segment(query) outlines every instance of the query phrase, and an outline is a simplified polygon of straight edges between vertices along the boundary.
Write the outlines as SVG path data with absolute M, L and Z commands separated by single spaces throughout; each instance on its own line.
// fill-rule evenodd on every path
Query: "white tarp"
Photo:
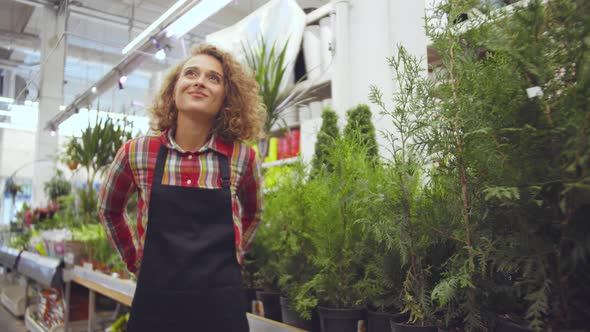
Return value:
M 256 45 L 256 41 L 261 37 L 270 45 L 277 41 L 277 45 L 282 46 L 288 39 L 289 43 L 286 53 L 285 60 L 287 64 L 286 72 L 287 76 L 291 75 L 296 58 L 300 50 L 306 21 L 306 15 L 295 0 L 272 0 L 267 3 L 234 25 L 214 33 L 207 36 L 207 42 L 212 44 L 232 53 L 243 63 L 245 63 L 245 58 L 242 51 L 242 45 Z M 287 84 L 292 83 L 287 80 L 283 80 L 281 88 L 284 88 Z

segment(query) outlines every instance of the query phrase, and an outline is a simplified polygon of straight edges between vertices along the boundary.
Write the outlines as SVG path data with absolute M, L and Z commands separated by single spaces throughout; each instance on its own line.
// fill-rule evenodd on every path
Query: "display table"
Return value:
M 99 272 L 93 271 L 77 266 L 73 268 L 73 276 L 72 281 L 89 289 L 89 301 L 88 332 L 93 331 L 94 323 L 96 318 L 95 307 L 95 302 L 96 292 L 107 297 L 127 306 L 131 306 L 133 295 L 135 291 L 136 284 L 129 280 L 124 280 L 112 277 Z M 288 325 L 248 313 L 247 316 L 251 332 L 287 332 L 306 331 Z

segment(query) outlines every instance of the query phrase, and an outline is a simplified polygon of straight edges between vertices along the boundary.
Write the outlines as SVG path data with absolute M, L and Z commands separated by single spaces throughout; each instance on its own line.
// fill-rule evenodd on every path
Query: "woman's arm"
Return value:
M 133 241 L 132 231 L 125 210 L 128 200 L 131 195 L 137 188 L 133 178 L 133 174 L 129 162 L 129 143 L 125 143 L 118 151 L 113 162 L 107 170 L 104 182 L 99 193 L 98 202 L 98 213 L 100 221 L 104 227 L 108 238 L 111 244 L 119 253 L 121 257 L 126 264 L 129 271 L 135 273 L 137 269 L 137 252 L 136 247 Z
M 241 218 L 242 226 L 242 255 L 246 253 L 250 248 L 262 216 L 263 206 L 263 199 L 262 184 L 260 172 L 260 164 L 254 150 L 251 150 L 251 155 L 249 159 L 248 166 L 238 189 L 238 195 L 242 208 L 242 214 Z

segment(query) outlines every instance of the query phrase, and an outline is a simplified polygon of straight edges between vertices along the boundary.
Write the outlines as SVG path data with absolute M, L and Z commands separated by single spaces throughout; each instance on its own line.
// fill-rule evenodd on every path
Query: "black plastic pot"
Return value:
M 252 313 L 253 311 L 252 309 L 253 303 L 256 299 L 256 293 L 257 289 L 251 288 L 244 288 L 245 306 L 246 313 L 247 312 Z
M 532 332 L 532 330 L 524 326 L 521 326 L 517 324 L 504 319 L 496 319 L 496 322 L 494 330 L 496 332 Z
M 392 314 L 380 312 L 376 312 L 368 310 L 367 313 L 368 328 L 368 332 L 387 332 L 391 331 L 390 323 L 390 319 L 394 319 L 396 316 Z
M 312 321 L 303 319 L 295 309 L 291 306 L 291 300 L 285 297 L 280 297 L 282 320 L 285 324 L 303 329 L 309 331 L 313 331 L 312 325 Z
M 393 318 L 392 320 L 391 318 L 390 323 L 391 332 L 438 332 L 438 327 L 430 325 L 426 326 L 413 325 L 409 325 L 401 323 L 396 322 Z
M 364 320 L 365 318 L 364 310 L 360 309 L 337 309 L 322 307 L 318 307 L 321 329 L 322 332 L 357 332 L 358 324 L 359 320 Z
M 264 317 L 278 322 L 282 322 L 281 311 L 280 298 L 280 294 L 276 292 L 266 291 L 262 291 L 258 290 L 260 291 L 256 291 L 256 296 L 257 300 L 261 301 L 263 305 Z

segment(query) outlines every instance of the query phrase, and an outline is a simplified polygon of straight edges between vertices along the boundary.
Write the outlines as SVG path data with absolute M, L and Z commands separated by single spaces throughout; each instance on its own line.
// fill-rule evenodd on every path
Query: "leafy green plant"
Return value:
M 340 134 L 338 126 L 338 117 L 335 111 L 328 107 L 323 109 L 322 116 L 322 124 L 317 135 L 317 140 L 315 144 L 315 149 L 314 156 L 312 160 L 312 166 L 311 173 L 314 177 L 325 166 L 329 172 L 334 168 L 328 161 L 329 156 L 333 149 L 334 144 L 340 139 Z
M 432 296 L 449 315 L 462 320 L 468 330 L 483 330 L 490 327 L 493 315 L 504 314 L 525 321 L 536 331 L 575 326 L 588 319 L 588 289 L 578 286 L 589 266 L 586 258 L 590 231 L 585 221 L 590 201 L 588 193 L 588 126 L 588 72 L 589 4 L 584 1 L 558 1 L 546 6 L 537 0 L 509 15 L 490 15 L 485 23 L 458 34 L 455 26 L 450 25 L 445 29 L 428 27 L 445 68 L 436 77 L 438 103 L 433 108 L 436 122 L 429 139 L 433 154 L 443 157 L 438 173 L 456 181 L 447 184 L 449 193 L 460 199 L 461 223 L 451 222 L 448 226 L 456 244 L 455 253 L 445 266 L 444 277 L 434 289 Z M 509 288 L 517 293 L 515 303 L 499 302 L 497 294 Z M 459 2 L 453 1 L 449 18 L 464 10 Z M 529 87 L 542 92 L 527 97 Z
M 119 121 L 111 118 L 99 118 L 97 114 L 96 124 L 93 126 L 89 123 L 87 128 L 83 129 L 82 133 L 80 137 L 72 137 L 66 145 L 65 157 L 63 159 L 68 162 L 77 162 L 85 170 L 87 175 L 86 184 L 86 189 L 77 190 L 81 208 L 81 216 L 88 222 L 98 222 L 96 215 L 96 194 L 93 186 L 96 176 L 108 166 L 114 158 L 118 149 L 123 143 L 131 138 L 131 124 L 124 120 Z
M 365 234 L 358 220 L 370 218 L 368 206 L 365 199 L 371 183 L 370 178 L 374 174 L 372 164 L 364 158 L 357 158 L 367 153 L 358 141 L 338 140 L 333 146 L 333 150 L 326 159 L 334 167 L 331 172 L 325 168 L 321 169 L 317 176 L 308 180 L 305 198 L 306 209 L 312 224 L 312 229 L 309 236 L 314 248 L 312 257 L 315 273 L 312 278 L 301 287 L 295 300 L 297 309 L 307 315 L 316 304 L 338 308 L 361 308 L 365 303 L 363 280 L 365 275 L 365 262 L 374 250 L 363 245 Z
M 64 178 L 62 170 L 56 170 L 56 174 L 47 182 L 44 185 L 44 189 L 51 202 L 52 201 L 56 201 L 59 197 L 65 196 L 70 194 L 71 188 L 71 184 Z
M 402 263 L 406 266 L 401 291 L 402 313 L 409 314 L 409 322 L 416 324 L 432 323 L 435 319 L 430 297 L 429 269 L 425 264 L 425 258 L 429 256 L 430 235 L 425 220 L 421 218 L 420 212 L 424 199 L 424 185 L 423 166 L 428 158 L 422 153 L 423 147 L 420 138 L 428 128 L 428 107 L 431 102 L 429 81 L 421 76 L 420 61 L 410 55 L 403 47 L 399 47 L 396 55 L 387 59 L 394 72 L 398 91 L 393 96 L 393 108 L 387 109 L 382 93 L 377 86 L 371 86 L 370 100 L 381 109 L 381 114 L 391 121 L 395 131 L 384 133 L 389 143 L 388 149 L 391 153 L 391 158 L 384 170 L 387 174 L 377 197 L 386 207 L 380 215 L 381 221 L 369 226 L 376 236 L 377 240 L 391 250 L 399 250 Z M 363 114 L 368 112 L 363 110 Z
M 314 100 L 313 93 L 313 89 L 309 88 L 305 89 L 298 89 L 300 83 L 305 77 L 302 78 L 294 84 L 283 87 L 285 80 L 289 77 L 286 72 L 287 69 L 286 54 L 289 43 L 288 41 L 281 45 L 277 42 L 270 44 L 261 36 L 254 45 L 249 45 L 242 44 L 242 51 L 246 58 L 246 62 L 253 71 L 254 76 L 260 87 L 260 95 L 267 112 L 266 121 L 264 125 L 264 130 L 267 135 L 279 120 L 282 112 L 297 105 L 309 102 Z
M 376 137 L 375 128 L 372 122 L 372 113 L 368 105 L 361 104 L 347 111 L 347 123 L 343 131 L 343 136 L 350 138 L 357 136 L 359 142 L 366 147 L 368 158 L 373 161 L 377 161 L 379 156 L 378 153 L 378 147 Z
M 118 149 L 123 143 L 131 138 L 131 133 L 129 125 L 126 121 L 121 122 L 111 118 L 99 118 L 97 114 L 96 124 L 93 126 L 89 123 L 87 128 L 83 129 L 82 133 L 80 137 L 72 137 L 66 146 L 66 154 L 67 160 L 76 161 L 87 171 L 87 182 L 88 188 L 92 188 L 96 175 L 103 169 L 111 163 Z

